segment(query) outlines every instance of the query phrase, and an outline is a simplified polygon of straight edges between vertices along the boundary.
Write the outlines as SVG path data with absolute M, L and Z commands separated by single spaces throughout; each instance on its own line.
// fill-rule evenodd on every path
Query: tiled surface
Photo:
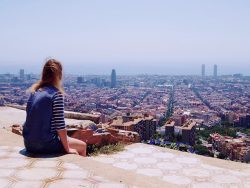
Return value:
M 66 163 L 61 160 L 57 158 L 30 158 L 23 155 L 18 152 L 23 148 L 18 147 L 0 146 L 0 187 L 3 188 L 7 187 L 14 188 L 40 188 L 44 187 L 49 188 L 87 187 L 92 188 L 121 188 L 128 188 L 129 186 L 120 183 L 112 182 L 102 177 L 96 176 L 91 172 L 83 169 L 76 165 L 70 163 Z
M 235 169 L 233 170 L 208 164 L 204 162 L 200 159 L 195 157 L 190 156 L 182 155 L 182 152 L 178 152 L 178 154 L 171 153 L 168 151 L 158 147 L 142 144 L 135 144 L 127 147 L 125 151 L 115 154 L 107 156 L 105 155 L 98 156 L 93 158 L 93 160 L 112 165 L 112 166 L 147 176 L 150 178 L 157 178 L 161 181 L 166 181 L 166 182 L 184 186 L 184 187 L 201 188 L 205 187 L 212 188 L 210 187 L 217 188 L 221 187 L 224 188 L 228 187 L 241 188 L 250 188 L 250 168 L 240 169 Z

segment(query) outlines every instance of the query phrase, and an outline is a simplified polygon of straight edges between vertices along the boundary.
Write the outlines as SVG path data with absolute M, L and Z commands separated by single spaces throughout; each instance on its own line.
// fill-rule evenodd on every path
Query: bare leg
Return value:
M 79 154 L 79 155 L 83 156 L 87 156 L 86 155 L 87 146 L 86 143 L 80 140 L 74 138 L 68 137 L 68 139 L 69 147 L 77 150 Z

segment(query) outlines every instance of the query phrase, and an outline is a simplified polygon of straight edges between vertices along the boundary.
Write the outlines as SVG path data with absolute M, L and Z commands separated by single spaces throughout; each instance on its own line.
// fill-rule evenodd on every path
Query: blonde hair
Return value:
M 45 64 L 43 68 L 41 79 L 30 87 L 28 91 L 32 93 L 33 93 L 37 90 L 45 86 L 47 86 L 51 85 L 55 87 L 63 94 L 64 94 L 64 90 L 60 83 L 60 82 L 62 78 L 62 64 L 58 61 L 54 59 L 48 59 Z

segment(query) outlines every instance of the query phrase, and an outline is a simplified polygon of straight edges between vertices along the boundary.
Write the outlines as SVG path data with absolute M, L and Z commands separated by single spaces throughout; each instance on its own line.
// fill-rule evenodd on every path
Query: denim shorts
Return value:
M 62 144 L 62 143 L 58 137 L 55 137 L 55 138 L 48 142 L 35 142 L 29 141 L 24 139 L 24 144 L 27 151 L 32 153 L 45 154 L 59 154 L 66 153 L 66 152 Z

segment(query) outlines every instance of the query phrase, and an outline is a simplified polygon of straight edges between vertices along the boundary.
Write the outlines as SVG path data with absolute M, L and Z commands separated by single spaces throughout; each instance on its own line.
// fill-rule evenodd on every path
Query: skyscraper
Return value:
M 83 83 L 84 79 L 83 76 L 78 76 L 77 79 L 77 83 L 80 83 L 78 84 Z
M 115 69 L 112 69 L 111 78 L 111 88 L 115 88 L 116 86 L 116 73 Z
M 202 77 L 206 76 L 205 75 L 205 64 L 202 64 Z
M 23 80 L 24 80 L 24 69 L 20 69 L 19 75 L 20 73 L 20 79 Z
M 216 77 L 217 77 L 217 65 L 215 63 L 213 71 L 213 76 Z

